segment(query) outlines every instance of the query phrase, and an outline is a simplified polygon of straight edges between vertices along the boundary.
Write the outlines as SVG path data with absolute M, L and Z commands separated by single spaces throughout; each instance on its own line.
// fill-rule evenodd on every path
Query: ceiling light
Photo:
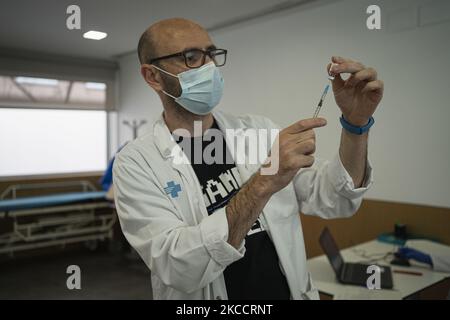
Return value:
M 103 32 L 91 30 L 83 34 L 83 37 L 87 39 L 98 40 L 104 39 L 107 35 L 108 34 Z

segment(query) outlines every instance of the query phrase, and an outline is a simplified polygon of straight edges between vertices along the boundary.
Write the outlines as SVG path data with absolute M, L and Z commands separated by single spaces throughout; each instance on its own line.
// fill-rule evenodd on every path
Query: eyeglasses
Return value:
M 173 54 L 160 57 L 152 59 L 148 62 L 151 64 L 157 61 L 170 58 L 177 57 L 184 57 L 185 64 L 189 68 L 198 68 L 204 65 L 206 60 L 206 56 L 209 56 L 210 58 L 215 64 L 218 67 L 225 65 L 226 61 L 227 49 L 219 49 L 213 48 L 215 49 L 200 50 L 202 49 L 191 49 L 180 52 Z

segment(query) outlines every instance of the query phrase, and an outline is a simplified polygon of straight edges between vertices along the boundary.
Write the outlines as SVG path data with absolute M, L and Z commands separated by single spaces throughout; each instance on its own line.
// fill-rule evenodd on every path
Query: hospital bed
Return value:
M 76 181 L 70 182 L 23 184 L 9 186 L 0 196 L 0 254 L 7 253 L 11 255 L 18 251 L 54 246 L 65 246 L 66 244 L 84 242 L 90 249 L 95 249 L 99 241 L 104 241 L 113 238 L 113 228 L 116 221 L 116 215 L 113 209 L 113 204 L 105 198 L 106 192 L 97 190 L 89 181 Z M 39 196 L 18 197 L 25 192 L 29 194 L 39 192 Z

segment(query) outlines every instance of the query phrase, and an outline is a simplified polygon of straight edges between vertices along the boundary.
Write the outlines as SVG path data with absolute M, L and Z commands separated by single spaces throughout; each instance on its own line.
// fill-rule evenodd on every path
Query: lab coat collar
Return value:
M 155 144 L 159 152 L 161 153 L 162 157 L 166 159 L 172 156 L 172 150 L 177 144 L 173 138 L 166 124 L 162 112 L 160 116 L 154 123 L 153 126 L 153 133 L 155 140 Z

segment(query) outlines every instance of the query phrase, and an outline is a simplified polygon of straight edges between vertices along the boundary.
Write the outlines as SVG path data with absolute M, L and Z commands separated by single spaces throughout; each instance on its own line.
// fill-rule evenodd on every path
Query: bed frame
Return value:
M 112 239 L 113 235 L 113 228 L 117 218 L 113 209 L 115 205 L 105 198 L 106 192 L 96 190 L 89 181 L 73 181 L 68 182 L 24 184 L 10 185 L 0 196 L 0 224 L 6 225 L 6 230 L 0 231 L 0 254 L 6 253 L 11 255 L 15 252 L 53 246 L 65 246 L 66 244 L 83 242 L 91 249 L 95 249 L 100 241 Z M 40 196 L 26 197 L 17 197 L 23 192 L 39 192 Z M 61 191 L 70 189 L 71 192 L 60 193 Z

